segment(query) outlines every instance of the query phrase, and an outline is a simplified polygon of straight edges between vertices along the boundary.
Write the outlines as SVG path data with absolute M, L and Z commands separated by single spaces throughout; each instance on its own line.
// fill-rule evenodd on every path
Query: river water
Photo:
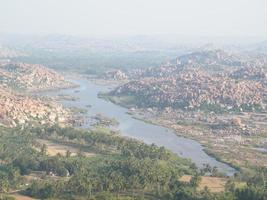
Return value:
M 52 96 L 61 95 L 69 95 L 78 98 L 74 101 L 63 100 L 59 101 L 66 107 L 75 107 L 85 109 L 89 112 L 85 114 L 91 117 L 97 114 L 101 114 L 108 117 L 116 119 L 119 123 L 118 127 L 122 135 L 138 139 L 148 144 L 152 144 L 153 143 L 159 146 L 163 146 L 182 157 L 190 159 L 199 167 L 203 167 L 203 164 L 207 163 L 218 168 L 218 170 L 231 176 L 237 171 L 228 165 L 218 161 L 204 152 L 202 146 L 197 141 L 178 136 L 170 129 L 147 123 L 137 119 L 132 118 L 132 116 L 127 113 L 127 109 L 98 97 L 98 92 L 106 92 L 110 90 L 108 86 L 97 85 L 90 81 L 83 79 L 77 78 L 70 80 L 81 87 L 78 88 L 66 89 L 46 93 L 46 95 Z M 89 108 L 88 105 L 92 105 Z

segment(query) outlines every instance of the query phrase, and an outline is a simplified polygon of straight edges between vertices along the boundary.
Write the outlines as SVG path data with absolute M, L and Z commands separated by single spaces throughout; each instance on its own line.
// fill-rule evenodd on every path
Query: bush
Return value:
M 27 189 L 26 193 L 30 196 L 38 198 L 45 199 L 50 198 L 54 196 L 56 191 L 55 191 L 56 189 L 52 183 L 46 182 L 40 182 L 34 181 L 31 186 Z

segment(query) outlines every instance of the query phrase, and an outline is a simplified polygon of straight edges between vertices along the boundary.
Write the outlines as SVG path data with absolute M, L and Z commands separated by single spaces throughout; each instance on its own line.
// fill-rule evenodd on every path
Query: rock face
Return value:
M 201 69 L 205 71 L 211 71 L 213 70 L 223 72 L 225 71 L 220 69 L 231 69 L 235 67 L 245 66 L 248 64 L 246 60 L 239 57 L 240 56 L 230 54 L 225 52 L 221 50 L 202 50 L 204 51 L 199 51 L 183 55 L 179 57 L 174 60 L 169 61 L 159 67 L 155 67 L 146 69 L 138 69 L 131 71 L 127 74 L 129 79 L 137 79 L 151 77 L 169 77 L 179 73 L 184 70 L 192 70 Z
M 50 100 L 43 100 L 31 96 L 27 96 L 24 92 L 34 92 L 53 89 L 63 88 L 72 86 L 72 84 L 64 80 L 64 77 L 63 77 L 54 71 L 46 68 L 44 66 L 21 63 L 8 63 L 0 65 L 0 124 L 7 126 L 25 125 L 31 122 L 35 122 L 44 124 L 65 123 L 70 119 L 70 112 Z
M 184 71 L 171 77 L 157 78 L 146 78 L 139 81 L 132 81 L 120 87 L 113 91 L 113 95 L 136 95 L 140 97 L 145 104 L 157 107 L 178 107 L 188 109 L 199 108 L 202 106 L 217 106 L 221 108 L 231 109 L 232 108 L 238 108 L 244 105 L 252 106 L 255 105 L 261 105 L 263 97 L 263 88 L 262 84 L 251 80 L 244 80 L 236 82 L 236 80 L 225 77 L 213 77 L 201 71 Z
M 72 84 L 64 80 L 64 77 L 60 75 L 54 71 L 45 67 L 41 65 L 37 65 L 22 63 L 11 63 L 7 64 L 0 65 L 0 84 L 15 89 L 33 92 L 34 91 L 48 90 L 53 89 L 70 87 Z
M 240 66 L 245 63 L 237 56 L 227 53 L 222 50 L 202 50 L 204 51 L 199 51 L 184 55 L 181 56 L 176 59 L 176 64 L 192 64 L 194 63 L 206 65 L 219 65 L 236 66 Z
M 110 79 L 113 80 L 124 80 L 128 78 L 129 77 L 125 74 L 127 73 L 125 73 L 120 70 L 112 70 L 114 71 L 109 71 L 104 74 L 104 76 L 103 74 L 101 78 L 107 79 L 110 80 Z
M 17 94 L 6 88 L 0 85 L 0 124 L 8 126 L 14 126 L 19 125 L 26 124 L 33 121 L 44 124 L 53 124 L 59 122 L 66 122 L 71 114 L 60 106 L 52 102 L 47 102 L 45 103 L 39 99 Z
M 113 90 L 110 95 L 129 95 L 136 96 L 140 99 L 139 106 L 167 108 L 165 107 L 188 109 L 228 110 L 251 110 L 264 108 L 263 104 L 267 88 L 266 81 L 261 81 L 266 79 L 266 71 L 252 66 L 248 67 L 250 63 L 246 63 L 239 58 L 231 55 L 219 50 L 207 51 L 193 53 L 179 57 L 177 63 L 163 65 L 159 67 L 142 70 L 136 70 L 127 75 L 133 80 Z M 226 70 L 219 73 L 211 73 L 208 68 L 209 65 L 220 65 Z M 229 66 L 237 66 L 236 70 L 231 68 L 232 72 L 228 73 Z
M 232 73 L 231 76 L 232 77 L 236 79 L 242 79 L 255 80 L 262 81 L 267 83 L 267 69 L 262 67 L 254 66 L 250 67 L 245 67 L 237 70 Z

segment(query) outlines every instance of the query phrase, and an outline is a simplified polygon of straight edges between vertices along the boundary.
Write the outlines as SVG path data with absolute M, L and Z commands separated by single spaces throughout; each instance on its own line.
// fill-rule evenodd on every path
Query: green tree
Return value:
M 66 156 L 65 154 L 66 158 L 69 158 L 71 156 L 71 152 L 72 151 L 68 150 L 66 152 Z
M 195 173 L 195 175 L 191 177 L 190 181 L 190 185 L 194 188 L 197 188 L 199 185 L 201 181 L 201 178 L 199 174 L 197 173 Z
M 47 152 L 47 145 L 45 144 L 43 144 L 41 148 L 41 154 L 42 156 L 46 156 Z
M 236 199 L 239 200 L 267 200 L 267 193 L 265 189 L 261 187 L 249 186 L 251 187 L 246 187 L 241 189 L 237 189 L 235 193 Z
M 231 179 L 229 179 L 225 184 L 225 192 L 230 193 L 234 193 L 235 189 L 235 184 L 233 180 Z

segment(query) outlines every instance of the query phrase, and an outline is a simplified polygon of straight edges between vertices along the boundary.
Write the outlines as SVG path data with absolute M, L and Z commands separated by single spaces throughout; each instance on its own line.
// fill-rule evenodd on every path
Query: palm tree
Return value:
M 68 150 L 66 152 L 66 158 L 69 158 L 71 156 L 71 152 L 72 151 Z
M 191 177 L 190 184 L 192 187 L 197 188 L 197 187 L 199 184 L 201 180 L 201 178 L 197 172 L 195 175 Z
M 47 154 L 47 145 L 45 144 L 43 144 L 41 148 L 41 155 L 44 156 Z

